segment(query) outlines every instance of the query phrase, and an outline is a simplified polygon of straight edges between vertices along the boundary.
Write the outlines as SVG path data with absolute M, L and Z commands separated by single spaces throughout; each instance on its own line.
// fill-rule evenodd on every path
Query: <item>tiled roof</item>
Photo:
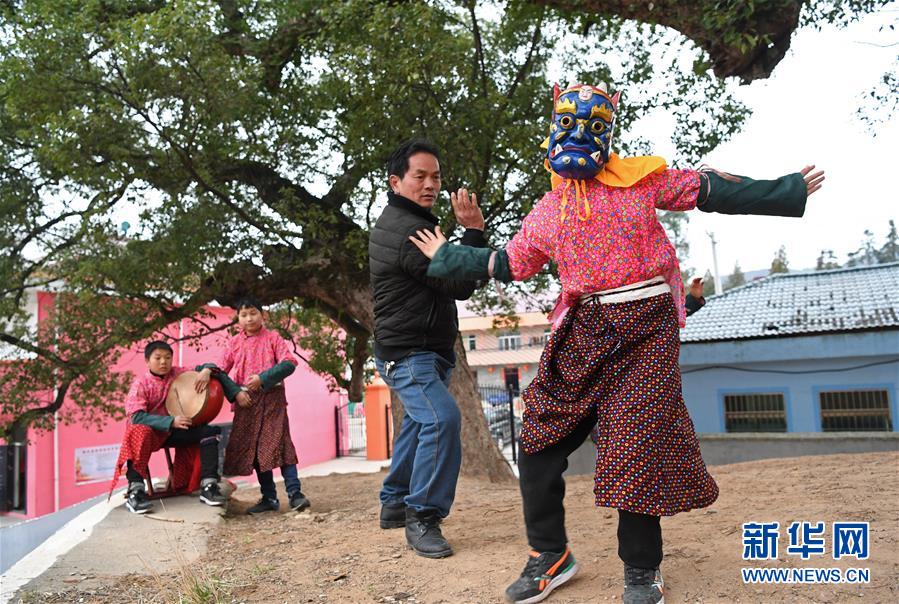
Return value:
M 798 273 L 776 274 L 708 298 L 705 307 L 687 319 L 687 327 L 681 331 L 681 341 L 685 343 L 741 339 L 777 337 L 833 332 L 880 329 L 899 329 L 899 262 L 881 265 Z

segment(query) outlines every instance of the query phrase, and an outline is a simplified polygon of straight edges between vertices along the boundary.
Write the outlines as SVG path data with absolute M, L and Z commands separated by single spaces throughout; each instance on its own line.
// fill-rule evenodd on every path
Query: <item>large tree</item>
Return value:
M 737 130 L 748 113 L 706 69 L 716 61 L 690 41 L 663 28 L 626 21 L 637 16 L 616 2 L 607 13 L 596 3 L 559 3 L 560 11 L 535 3 L 320 1 L 315 0 L 186 2 L 94 0 L 77 3 L 25 0 L 3 3 L 0 37 L 0 221 L 3 341 L 30 360 L 6 366 L 0 374 L 0 413 L 7 427 L 44 426 L 55 410 L 71 421 L 100 421 L 119 409 L 108 402 L 122 380 L 105 370 L 121 345 L 148 337 L 174 319 L 194 315 L 208 302 L 228 303 L 248 292 L 275 306 L 284 325 L 321 326 L 301 334 L 312 364 L 359 401 L 364 383 L 373 325 L 366 252 L 368 230 L 383 203 L 384 160 L 395 144 L 413 134 L 426 135 L 443 147 L 446 188 L 465 185 L 479 193 L 492 240 L 503 243 L 547 186 L 539 143 L 548 120 L 550 79 L 612 82 L 628 92 L 619 117 L 619 152 L 649 151 L 649 142 L 627 136 L 638 115 L 666 112 L 674 116 L 676 162 L 693 162 Z M 500 478 L 509 474 L 488 435 L 470 373 L 462 370 L 453 386 L 464 412 L 465 472 Z M 57 310 L 38 331 L 26 312 L 27 293 L 39 285 L 58 289 Z M 706 9 L 684 2 L 658 4 L 659 11 L 693 18 Z M 736 3 L 721 7 L 715 19 L 734 16 L 726 27 L 740 28 L 745 10 Z M 553 278 L 550 269 L 540 278 L 511 292 L 536 292 Z M 456 226 L 444 203 L 439 209 L 447 233 Z M 134 224 L 124 236 L 118 225 L 125 217 Z M 676 235 L 683 220 L 666 217 Z M 34 392 L 55 392 L 54 400 L 41 400 Z M 693 30 L 653 18 L 691 36 Z

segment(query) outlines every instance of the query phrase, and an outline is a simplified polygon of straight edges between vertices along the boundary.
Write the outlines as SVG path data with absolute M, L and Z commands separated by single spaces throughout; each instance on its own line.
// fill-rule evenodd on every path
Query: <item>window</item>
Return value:
M 499 350 L 516 350 L 521 348 L 521 335 L 517 333 L 513 334 L 503 334 L 498 337 L 498 346 Z
M 783 393 L 751 393 L 747 394 L 730 394 L 724 396 L 725 418 L 725 432 L 786 432 L 787 428 L 784 399 Z
M 467 335 L 468 346 L 468 350 L 471 351 L 475 351 L 476 349 L 476 336 L 474 335 L 469 335 L 468 337 Z
M 504 370 L 504 380 L 506 388 L 515 392 L 518 393 L 520 388 L 519 379 L 519 371 L 518 367 L 506 367 Z
M 548 342 L 550 337 L 551 331 L 548 327 L 541 336 L 531 336 L 529 342 L 531 346 L 545 346 Z
M 892 421 L 889 404 L 889 398 L 887 390 L 858 390 L 856 391 L 839 391 L 819 392 L 819 398 L 821 414 L 821 431 L 892 431 Z

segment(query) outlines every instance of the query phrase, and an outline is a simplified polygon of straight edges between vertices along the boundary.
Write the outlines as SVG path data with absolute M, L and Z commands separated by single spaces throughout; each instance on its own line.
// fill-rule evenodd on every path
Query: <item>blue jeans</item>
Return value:
M 294 463 L 280 467 L 285 486 L 286 491 L 289 497 L 301 491 L 301 483 L 297 471 L 297 467 Z M 260 472 L 257 466 L 256 473 L 259 481 L 261 494 L 264 498 L 272 500 L 277 500 L 277 492 L 272 471 Z
M 440 517 L 447 517 L 453 502 L 461 463 L 461 414 L 455 401 L 448 391 L 448 385 L 454 364 L 437 353 L 429 352 L 417 352 L 392 363 L 375 358 L 378 371 L 391 390 L 398 395 L 406 411 L 396 441 L 390 470 L 384 481 L 380 495 L 380 503 L 389 505 L 403 503 L 417 511 L 436 510 Z

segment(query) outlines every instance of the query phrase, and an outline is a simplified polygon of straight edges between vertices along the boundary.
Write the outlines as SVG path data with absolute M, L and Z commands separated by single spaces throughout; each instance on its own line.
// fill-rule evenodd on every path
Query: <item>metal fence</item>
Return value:
M 521 427 L 521 407 L 520 394 L 516 389 L 499 386 L 481 386 L 479 390 L 481 402 L 488 428 L 493 439 L 502 453 L 514 463 L 517 463 L 518 451 L 518 444 Z
M 344 401 L 335 407 L 336 457 L 355 456 L 366 456 L 366 430 L 365 411 L 363 403 L 355 403 Z

